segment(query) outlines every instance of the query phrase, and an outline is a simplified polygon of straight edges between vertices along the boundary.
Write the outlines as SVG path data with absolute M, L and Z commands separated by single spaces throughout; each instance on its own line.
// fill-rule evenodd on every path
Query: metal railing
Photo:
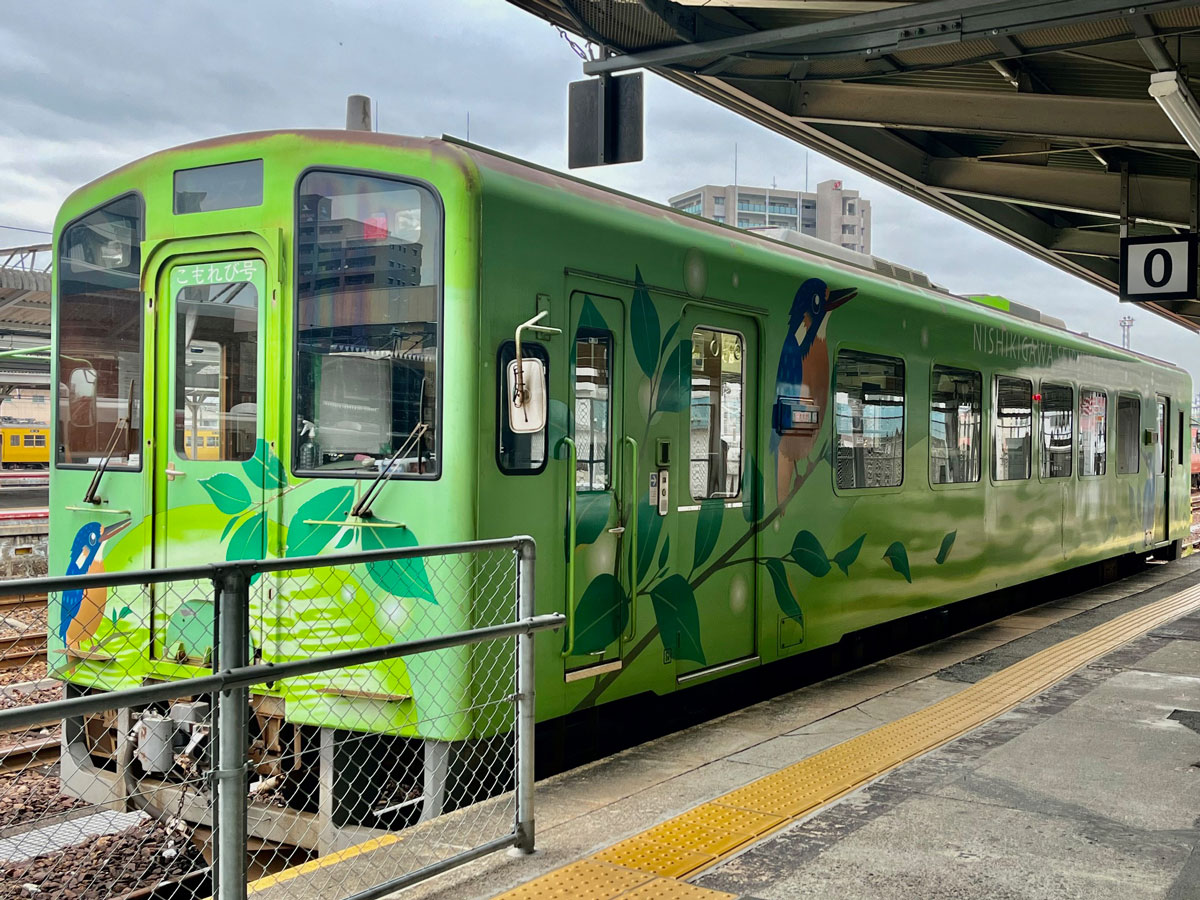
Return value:
M 501 540 L 111 574 L 30 579 L 0 583 L 0 598 L 46 597 L 44 656 L 0 673 L 0 900 L 8 900 L 4 885 L 15 885 L 21 898 L 72 894 L 79 900 L 145 895 L 166 885 L 223 900 L 351 896 L 358 900 L 381 896 L 504 846 L 533 850 L 534 632 L 561 626 L 562 615 L 533 615 L 534 545 L 528 537 Z M 23 641 L 4 635 L 8 604 L 0 607 L 0 658 Z

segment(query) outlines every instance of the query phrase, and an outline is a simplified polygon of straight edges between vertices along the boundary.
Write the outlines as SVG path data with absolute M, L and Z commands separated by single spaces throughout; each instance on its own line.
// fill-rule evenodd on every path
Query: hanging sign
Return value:
M 1120 247 L 1120 300 L 1131 302 L 1197 300 L 1197 234 L 1169 235 L 1123 238 Z

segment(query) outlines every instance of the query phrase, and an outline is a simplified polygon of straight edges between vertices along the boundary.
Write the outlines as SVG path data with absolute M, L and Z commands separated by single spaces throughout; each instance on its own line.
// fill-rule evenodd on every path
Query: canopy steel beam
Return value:
M 1111 0 L 933 0 L 913 5 L 717 39 L 618 55 L 584 63 L 584 72 L 590 76 L 639 68 L 666 67 L 723 57 L 775 51 L 796 57 L 874 56 L 909 49 L 978 40 L 988 40 L 1002 35 L 1010 39 L 1028 31 L 1074 25 L 1106 19 L 1123 19 L 1193 5 L 1195 0 L 1145 0 L 1136 6 Z
M 1082 143 L 1093 142 L 1172 150 L 1187 150 L 1186 143 L 1153 100 L 1131 100 L 1027 93 L 968 91 L 830 82 L 803 82 L 792 115 L 807 122 L 845 124 L 865 127 L 996 135 Z
M 1120 175 L 1105 172 L 986 162 L 964 159 L 931 159 L 926 186 L 948 194 L 979 197 L 1040 208 L 1051 209 L 1118 219 L 1121 213 Z M 1190 184 L 1189 179 L 1129 174 L 1129 217 L 1140 222 L 1187 228 L 1190 218 Z

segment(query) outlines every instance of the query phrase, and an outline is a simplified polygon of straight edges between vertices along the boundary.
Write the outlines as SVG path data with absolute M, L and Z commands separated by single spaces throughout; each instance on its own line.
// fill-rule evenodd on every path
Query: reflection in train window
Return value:
M 693 499 L 738 497 L 741 485 L 744 370 L 742 337 L 736 334 L 698 327 L 692 334 L 691 369 L 690 452 L 690 486 Z
M 1031 477 L 1032 438 L 1032 384 L 1030 380 L 1004 376 L 995 376 L 995 404 L 993 466 L 993 477 L 998 481 L 1027 479 Z
M 836 441 L 836 483 L 839 488 L 869 488 L 901 485 L 903 476 L 905 391 L 904 364 L 902 360 L 852 351 L 840 351 L 836 363 L 836 383 L 834 391 Z
M 1141 429 L 1140 398 L 1122 394 L 1118 396 L 1117 421 L 1117 474 L 1132 474 L 1140 471 L 1139 441 Z
M 982 375 L 978 372 L 945 366 L 935 365 L 932 372 L 930 434 L 930 480 L 933 484 L 978 482 L 980 478 L 982 433 Z
M 609 485 L 610 427 L 610 393 L 612 381 L 611 355 L 612 339 L 608 332 L 584 333 L 582 329 L 576 340 L 576 356 L 574 402 L 574 438 L 577 448 L 576 471 L 576 489 L 581 492 L 606 490 Z
M 1043 383 L 1041 389 L 1041 437 L 1042 441 L 1041 470 L 1042 477 L 1068 477 L 1072 474 L 1073 450 L 1073 389 L 1069 386 Z

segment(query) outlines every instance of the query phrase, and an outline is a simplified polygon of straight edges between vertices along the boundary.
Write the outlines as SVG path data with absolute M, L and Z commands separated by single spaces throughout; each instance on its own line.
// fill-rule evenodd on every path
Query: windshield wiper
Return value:
M 104 473 L 115 452 L 118 439 L 122 432 L 128 432 L 130 422 L 132 417 L 133 395 L 133 389 L 137 379 L 131 379 L 129 387 L 126 416 L 119 420 L 114 429 L 107 448 L 83 497 L 83 502 L 90 504 L 99 504 L 101 499 L 97 497 L 97 492 Z M 126 448 L 128 456 L 128 443 Z
M 365 518 L 371 515 L 370 508 L 378 494 L 384 479 L 398 458 L 416 444 L 430 427 L 424 423 L 418 423 L 402 444 L 390 456 L 381 468 L 375 479 L 350 511 L 351 516 Z

